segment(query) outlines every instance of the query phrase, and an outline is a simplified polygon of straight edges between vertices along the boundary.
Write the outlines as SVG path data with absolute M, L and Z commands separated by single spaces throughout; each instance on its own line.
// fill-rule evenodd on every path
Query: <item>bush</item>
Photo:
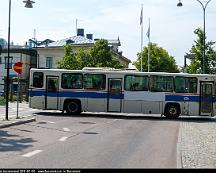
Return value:
M 4 97 L 0 97 L 0 105 L 5 105 L 6 101 Z

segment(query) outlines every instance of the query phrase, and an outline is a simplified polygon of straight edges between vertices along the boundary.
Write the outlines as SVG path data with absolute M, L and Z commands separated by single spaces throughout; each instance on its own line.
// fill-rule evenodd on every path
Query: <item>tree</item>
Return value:
M 176 64 L 174 57 L 170 56 L 166 50 L 161 47 L 158 47 L 157 44 L 153 43 L 150 43 L 150 71 L 157 72 L 169 72 L 173 73 L 175 72 L 179 72 L 178 66 Z M 147 71 L 148 67 L 148 47 L 144 47 L 143 51 L 140 53 L 138 53 L 138 59 L 134 62 L 133 63 L 137 69 L 141 69 L 141 58 L 142 56 L 143 71 Z
M 193 56 L 192 60 L 191 58 L 191 63 L 186 68 L 188 73 L 200 73 L 202 72 L 203 56 L 203 51 L 204 47 L 203 43 L 204 35 L 204 31 L 201 29 L 199 28 L 194 31 L 198 38 L 194 42 L 191 49 L 188 54 L 192 54 Z M 215 70 L 216 64 L 216 57 L 215 53 L 213 49 L 213 45 L 216 43 L 212 41 L 205 43 L 205 47 L 206 53 L 204 65 L 205 73 L 210 74 L 215 74 L 216 72 L 216 68 Z
M 79 64 L 74 52 L 73 53 L 72 46 L 69 44 L 68 44 L 64 46 L 64 51 L 65 53 L 63 57 L 56 61 L 56 63 L 58 66 L 58 68 L 67 69 L 72 69 L 74 70 L 80 67 L 78 67 Z
M 112 51 L 109 45 L 108 46 L 108 41 L 104 39 L 100 39 L 102 40 L 97 41 L 93 47 L 92 47 L 90 51 L 91 59 L 93 63 L 93 66 L 98 67 L 106 67 L 119 68 L 123 68 L 126 67 L 122 64 L 116 59 L 115 60 L 112 54 Z
M 117 68 L 121 68 L 125 67 L 125 66 L 121 64 L 118 60 L 114 59 L 113 56 L 112 51 L 108 44 L 108 41 L 103 39 L 99 40 L 98 40 L 93 47 L 89 50 L 79 49 L 75 52 L 73 52 L 72 47 L 73 46 L 69 44 L 65 46 L 64 50 L 65 52 L 64 56 L 59 60 L 56 63 L 58 64 L 58 68 L 71 69 L 75 70 L 76 69 L 81 69 L 84 67 L 106 67 Z

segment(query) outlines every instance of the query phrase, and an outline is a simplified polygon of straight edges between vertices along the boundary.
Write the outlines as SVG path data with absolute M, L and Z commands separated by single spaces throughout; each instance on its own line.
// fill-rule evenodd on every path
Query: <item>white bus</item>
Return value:
M 180 115 L 197 116 L 216 116 L 216 100 L 215 96 L 216 92 L 216 75 L 196 74 L 170 73 L 154 72 L 141 72 L 131 71 L 111 70 L 100 68 L 85 68 L 82 70 L 46 69 L 31 69 L 30 74 L 29 101 L 30 107 L 32 108 L 48 110 L 58 110 L 65 111 L 69 114 L 79 114 L 82 112 L 107 112 L 128 113 L 151 114 L 159 114 L 164 115 L 169 118 L 176 118 Z

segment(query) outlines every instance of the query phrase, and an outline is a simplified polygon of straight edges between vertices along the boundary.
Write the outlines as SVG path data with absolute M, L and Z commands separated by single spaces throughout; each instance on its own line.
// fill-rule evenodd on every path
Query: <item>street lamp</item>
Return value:
M 204 75 L 205 71 L 205 56 L 206 58 L 205 52 L 206 54 L 205 50 L 206 48 L 205 41 L 206 38 L 205 33 L 205 16 L 206 8 L 209 3 L 211 0 L 209 0 L 204 4 L 199 0 L 195 0 L 201 4 L 203 11 L 203 33 L 204 31 L 203 36 L 203 52 L 202 67 L 202 72 Z M 179 0 L 178 4 L 177 5 L 178 7 L 182 7 L 183 5 L 181 1 L 182 0 Z
M 8 120 L 8 115 L 9 99 L 9 83 L 10 77 L 9 79 L 10 73 L 9 68 L 10 70 L 10 64 L 9 66 L 10 62 L 10 32 L 11 16 L 11 0 L 9 0 L 9 15 L 8 30 L 8 51 L 7 64 L 6 71 L 7 69 L 6 82 L 6 118 L 4 119 Z M 22 1 L 25 3 L 25 7 L 28 8 L 33 8 L 32 4 L 35 2 L 30 0 L 24 0 L 26 1 Z

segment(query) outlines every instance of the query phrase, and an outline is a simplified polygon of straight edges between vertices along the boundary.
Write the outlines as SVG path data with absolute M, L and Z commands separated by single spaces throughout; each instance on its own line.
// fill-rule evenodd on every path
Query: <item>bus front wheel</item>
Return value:
M 67 114 L 73 115 L 77 114 L 78 116 L 81 112 L 81 106 L 79 102 L 77 101 L 68 101 L 66 104 L 66 109 L 65 107 Z
M 180 114 L 180 111 L 178 106 L 176 105 L 168 105 L 165 110 L 165 116 L 168 118 L 178 118 Z

